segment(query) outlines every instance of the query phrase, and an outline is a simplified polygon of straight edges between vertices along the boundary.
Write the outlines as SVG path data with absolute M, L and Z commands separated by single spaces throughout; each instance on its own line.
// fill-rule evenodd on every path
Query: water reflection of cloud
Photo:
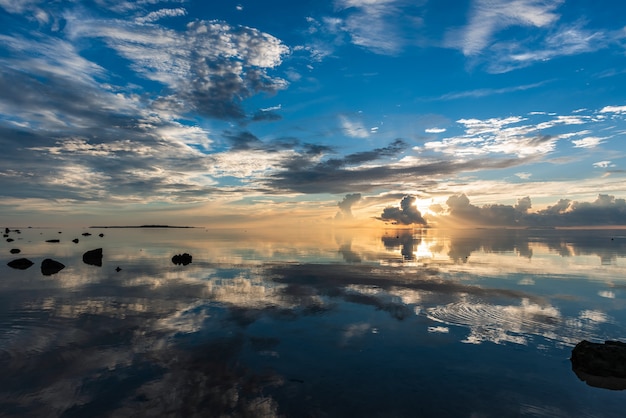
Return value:
M 613 299 L 616 297 L 615 292 L 611 291 L 598 291 L 598 295 L 604 298 Z
M 432 327 L 428 327 L 427 329 L 429 333 L 441 333 L 445 334 L 449 333 L 449 329 L 448 327 L 438 326 L 430 326 Z
M 594 310 L 584 310 L 580 312 L 579 317 L 582 320 L 588 320 L 592 322 L 599 323 L 605 323 L 611 321 L 611 318 L 605 313 L 600 311 Z
M 359 323 L 348 325 L 342 333 L 341 344 L 344 345 L 348 344 L 352 339 L 359 338 L 363 337 L 371 329 L 371 325 L 367 323 Z
M 436 321 L 452 325 L 461 325 L 469 327 L 471 332 L 464 342 L 475 343 L 490 341 L 495 343 L 510 342 L 521 344 L 527 344 L 527 335 L 540 335 L 553 339 L 559 339 L 557 333 L 558 325 L 561 321 L 561 313 L 555 307 L 548 305 L 541 305 L 531 302 L 527 299 L 522 299 L 520 305 L 500 305 L 481 303 L 465 298 L 450 304 L 432 307 L 427 310 L 427 317 Z
M 455 264 L 447 257 L 453 238 L 426 232 L 412 244 L 413 261 L 400 260 L 400 244 L 387 246 L 376 236 L 365 243 L 347 238 L 333 242 L 334 247 L 315 249 L 335 256 L 334 262 L 306 262 L 311 253 L 301 254 L 306 260 L 260 262 L 259 252 L 252 252 L 257 259 L 241 264 L 212 262 L 194 253 L 194 263 L 183 269 L 171 267 L 167 256 L 162 264 L 151 258 L 130 260 L 120 274 L 80 267 L 67 269 L 53 281 L 14 273 L 1 284 L 0 295 L 8 313 L 0 337 L 0 359 L 6 383 L 0 383 L 0 406 L 10 405 L 36 416 L 48 413 L 89 416 L 94 411 L 101 415 L 164 415 L 173 410 L 199 415 L 203 405 L 210 405 L 216 413 L 245 416 L 276 416 L 280 410 L 278 401 L 266 394 L 289 381 L 283 375 L 247 370 L 244 363 L 253 355 L 273 365 L 287 360 L 285 347 L 297 340 L 280 334 L 282 324 L 309 324 L 318 318 L 338 319 L 337 327 L 327 331 L 340 346 L 361 345 L 381 328 L 385 337 L 396 338 L 407 329 L 428 332 L 433 340 L 457 338 L 466 343 L 526 344 L 537 348 L 570 345 L 581 339 L 603 339 L 603 328 L 620 326 L 596 295 L 613 299 L 611 309 L 622 306 L 612 282 L 620 278 L 622 253 L 615 264 L 599 266 L 595 250 L 583 250 L 578 241 L 566 245 L 570 259 L 565 259 L 546 242 L 531 242 L 526 246 L 494 238 L 476 246 L 469 238 L 461 247 L 472 248 L 470 261 Z M 555 304 L 563 301 L 540 293 L 551 280 L 559 280 L 558 288 L 579 293 L 565 305 L 580 304 L 574 313 Z M 31 378 L 29 393 L 16 397 L 14 391 L 26 386 Z M 118 399 L 112 403 L 111 386 L 116 388 Z M 267 257 L 289 253 L 267 250 Z M 245 260 L 246 255 L 222 260 Z M 535 287 L 517 288 L 537 282 Z M 356 316 L 342 317 L 347 311 Z M 583 304 L 587 296 L 593 303 Z M 520 254 L 532 254 L 532 260 Z

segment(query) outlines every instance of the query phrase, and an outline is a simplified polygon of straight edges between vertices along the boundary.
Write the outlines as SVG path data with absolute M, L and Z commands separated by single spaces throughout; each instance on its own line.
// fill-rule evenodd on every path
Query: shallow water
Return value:
M 16 241 L 0 243 L 0 416 L 245 416 L 328 417 L 340 416 L 397 417 L 433 416 L 476 417 L 528 416 L 622 417 L 626 392 L 590 387 L 574 375 L 569 359 L 573 346 L 582 339 L 601 342 L 607 339 L 626 339 L 626 231 L 502 230 L 281 231 L 275 234 L 251 230 L 174 229 L 23 229 L 9 234 Z M 41 275 L 40 262 L 47 257 L 62 262 L 67 267 L 52 276 Z M 102 267 L 82 263 L 83 252 L 103 247 Z M 24 256 L 35 263 L 26 270 L 11 269 L 6 262 Z M 173 265 L 171 256 L 186 252 L 194 256 L 191 265 Z M 21 254 L 9 254 L 10 248 L 20 248 Z

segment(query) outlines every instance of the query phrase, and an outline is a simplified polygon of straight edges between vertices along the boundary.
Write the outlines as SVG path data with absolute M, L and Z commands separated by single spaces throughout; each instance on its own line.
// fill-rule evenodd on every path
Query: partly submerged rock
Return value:
M 50 239 L 45 241 L 48 243 L 58 243 L 61 241 L 58 239 Z
M 7 263 L 8 266 L 13 268 L 16 269 L 24 270 L 30 267 L 34 264 L 33 262 L 26 258 L 19 258 L 21 259 L 16 259 L 11 261 Z
M 46 259 L 42 261 L 41 266 L 41 270 L 42 274 L 47 276 L 55 274 L 65 268 L 65 265 L 55 260 L 50 259 Z
M 591 386 L 614 390 L 622 390 L 626 389 L 626 343 L 618 341 L 605 341 L 605 343 L 594 343 L 584 340 L 576 345 L 572 351 L 571 359 L 572 369 L 579 378 Z
M 76 238 L 71 241 L 74 243 L 78 243 L 79 241 L 80 240 Z
M 187 265 L 191 263 L 192 261 L 192 257 L 191 255 L 187 253 L 183 253 L 183 254 L 174 255 L 172 258 L 172 262 L 177 265 Z
M 90 236 L 93 234 L 86 232 L 81 234 L 84 236 Z
M 101 247 L 97 249 L 91 250 L 84 253 L 82 258 L 84 263 L 90 265 L 98 266 L 102 266 L 103 251 Z
M 14 248 L 10 250 L 10 253 L 13 254 L 18 254 L 22 251 L 21 250 L 17 248 Z

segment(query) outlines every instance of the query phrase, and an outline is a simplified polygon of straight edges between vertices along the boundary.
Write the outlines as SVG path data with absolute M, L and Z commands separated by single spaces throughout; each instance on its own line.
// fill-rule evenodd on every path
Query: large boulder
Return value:
M 626 343 L 618 341 L 605 341 L 605 343 L 595 343 L 583 340 L 574 347 L 571 357 L 572 369 L 579 378 L 591 386 L 615 390 L 622 390 L 626 389 Z
M 98 266 L 102 266 L 103 251 L 101 247 L 97 249 L 91 250 L 84 253 L 82 258 L 84 263 L 90 265 Z
M 191 263 L 192 261 L 192 257 L 191 255 L 187 253 L 183 253 L 183 254 L 174 255 L 172 258 L 172 262 L 177 265 L 187 265 Z
M 42 261 L 41 266 L 41 270 L 42 274 L 47 276 L 55 274 L 65 268 L 65 265 L 55 260 L 50 259 L 46 259 Z
M 34 264 L 33 262 L 26 258 L 19 258 L 21 259 L 16 259 L 9 262 L 6 264 L 10 267 L 16 269 L 24 270 L 30 267 Z

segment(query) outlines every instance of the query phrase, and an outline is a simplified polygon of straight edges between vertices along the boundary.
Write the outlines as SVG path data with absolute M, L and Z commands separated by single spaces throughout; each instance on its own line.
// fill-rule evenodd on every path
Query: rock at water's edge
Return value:
M 82 258 L 84 263 L 90 265 L 98 266 L 102 267 L 102 261 L 103 255 L 102 248 L 98 248 L 98 249 L 91 250 L 84 253 Z
M 42 261 L 41 266 L 41 270 L 42 274 L 47 276 L 55 274 L 65 268 L 65 265 L 57 261 L 50 259 L 46 259 Z
M 192 257 L 191 255 L 187 253 L 183 253 L 183 254 L 174 255 L 172 258 L 172 262 L 177 265 L 187 265 L 191 263 L 192 261 Z
M 16 259 L 9 262 L 6 264 L 10 267 L 16 269 L 24 270 L 32 266 L 34 263 L 28 259 L 24 258 L 19 258 L 21 259 Z
M 594 343 L 584 340 L 576 345 L 572 352 L 571 359 L 572 369 L 580 379 L 584 381 L 591 386 L 615 390 L 622 390 L 626 389 L 626 343 L 618 341 L 605 341 L 605 343 Z

